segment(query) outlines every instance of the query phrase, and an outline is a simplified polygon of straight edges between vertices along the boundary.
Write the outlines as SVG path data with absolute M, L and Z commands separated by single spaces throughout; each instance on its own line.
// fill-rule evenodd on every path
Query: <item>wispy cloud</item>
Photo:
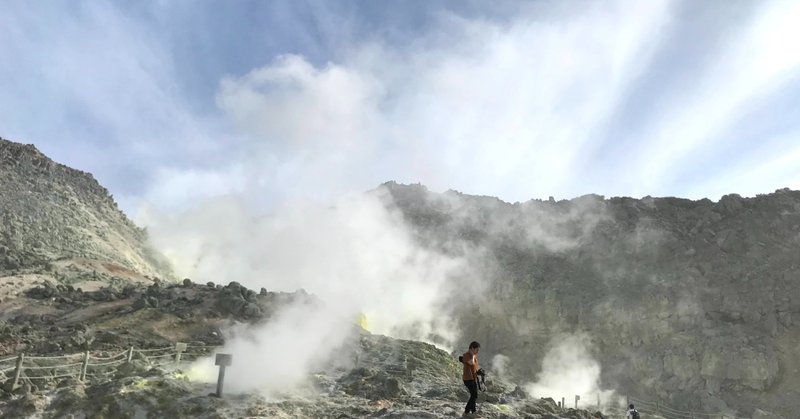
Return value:
M 113 4 L 102 2 L 35 4 L 24 2 L 11 3 L 0 10 L 0 52 L 14 60 L 5 60 L 0 68 L 0 85 L 6 93 L 0 101 L 0 122 L 4 136 L 17 141 L 34 143 L 56 160 L 93 173 L 117 195 L 128 195 L 132 201 L 141 198 L 152 185 L 154 172 L 163 168 L 213 167 L 215 162 L 207 157 L 224 155 L 230 135 L 222 132 L 220 119 L 212 116 L 200 118 L 184 99 L 178 87 L 179 74 L 175 72 L 175 63 L 170 50 L 144 23 L 125 13 Z
M 367 189 L 385 180 L 419 181 L 440 190 L 451 188 L 514 200 L 549 196 L 568 197 L 590 192 L 612 195 L 674 195 L 715 198 L 728 191 L 749 195 L 799 183 L 797 170 L 768 171 L 744 185 L 730 183 L 767 159 L 777 159 L 796 150 L 800 123 L 785 106 L 800 89 L 797 46 L 787 40 L 796 38 L 797 6 L 786 2 L 693 5 L 686 1 L 662 1 L 637 4 L 614 2 L 601 5 L 575 1 L 522 5 L 503 4 L 491 12 L 472 2 L 457 10 L 439 4 L 392 14 L 344 0 L 337 8 L 287 2 L 217 13 L 209 2 L 191 8 L 157 5 L 131 7 L 102 2 L 42 6 L 13 2 L 0 13 L 3 54 L 15 58 L 0 65 L 5 95 L 0 102 L 4 137 L 35 143 L 59 160 L 96 173 L 131 208 L 142 199 L 173 208 L 207 195 L 257 191 L 278 201 L 288 197 L 325 199 L 346 191 Z M 278 13 L 291 18 L 293 25 L 266 25 Z M 204 188 L 204 181 L 186 183 L 193 179 L 212 179 L 225 187 Z M 219 30 L 205 23 L 218 14 Z M 229 36 L 233 27 L 244 37 Z M 775 118 L 785 121 L 777 132 Z
M 305 190 L 324 181 L 322 190 L 337 189 L 337 185 L 362 188 L 381 179 L 420 181 L 439 189 L 454 188 L 518 199 L 545 194 L 570 193 L 577 182 L 572 172 L 582 161 L 583 153 L 629 83 L 639 75 L 652 52 L 659 26 L 669 15 L 666 3 L 650 3 L 643 7 L 594 8 L 537 22 L 521 19 L 507 26 L 489 21 L 470 21 L 451 14 L 441 17 L 442 29 L 412 41 L 411 47 L 394 49 L 377 41 L 355 47 L 345 61 L 315 68 L 300 56 L 285 56 L 243 77 L 225 79 L 217 102 L 243 130 L 258 140 L 259 151 L 268 155 L 286 152 L 285 145 L 292 144 L 283 160 L 296 168 L 286 180 Z
M 407 47 L 373 40 L 350 46 L 349 53 L 338 61 L 316 66 L 299 55 L 286 55 L 246 75 L 226 77 L 216 99 L 221 107 L 252 140 L 251 149 L 258 160 L 272 162 L 283 193 L 294 196 L 315 188 L 326 193 L 367 188 L 382 180 L 419 181 L 439 190 L 451 188 L 515 200 L 549 196 L 568 197 L 593 192 L 611 195 L 670 195 L 717 198 L 728 191 L 751 195 L 797 183 L 798 172 L 784 171 L 738 187 L 726 181 L 744 172 L 731 173 L 731 168 L 761 164 L 753 155 L 785 154 L 797 145 L 775 140 L 772 118 L 751 119 L 752 109 L 763 109 L 799 87 L 796 47 L 780 39 L 792 39 L 791 19 L 798 11 L 786 3 L 769 3 L 753 9 L 751 16 L 718 23 L 742 26 L 741 30 L 722 30 L 705 57 L 686 56 L 671 69 L 656 68 L 663 51 L 681 47 L 669 43 L 686 39 L 672 35 L 686 24 L 675 19 L 684 3 L 652 2 L 634 7 L 620 3 L 601 6 L 537 8 L 533 14 L 502 21 L 464 18 L 447 12 L 439 17 L 439 28 L 410 37 Z M 750 143 L 745 153 L 721 156 L 714 151 L 720 143 Z M 656 85 L 660 76 L 675 87 L 671 90 L 657 89 L 655 96 L 642 89 Z M 650 114 L 626 106 L 630 96 L 653 108 Z M 796 137 L 800 131 L 798 122 L 777 133 L 781 138 Z M 731 130 L 745 120 L 749 124 L 748 136 Z
M 800 45 L 785 40 L 800 37 L 800 30 L 796 24 L 800 11 L 797 4 L 783 2 L 765 3 L 745 26 L 732 35 L 721 51 L 709 51 L 715 58 L 709 66 L 696 69 L 696 76 L 689 90 L 675 93 L 668 99 L 670 104 L 663 114 L 653 119 L 652 123 L 643 133 L 648 139 L 639 143 L 639 156 L 632 171 L 641 175 L 637 187 L 637 194 L 646 194 L 650 191 L 663 189 L 664 181 L 674 178 L 683 168 L 689 154 L 700 152 L 707 158 L 703 163 L 717 168 L 719 177 L 731 175 L 724 169 L 725 163 L 714 159 L 713 147 L 716 143 L 741 140 L 726 129 L 746 118 L 751 125 L 764 122 L 748 118 L 748 113 L 761 106 L 773 96 L 781 94 L 788 90 L 797 92 L 800 70 Z M 781 184 L 781 179 L 762 177 L 762 188 L 773 188 Z M 758 151 L 760 143 L 769 143 L 772 138 L 752 138 L 751 148 Z M 717 185 L 713 191 L 691 191 L 695 195 L 705 193 L 716 197 L 722 192 Z M 800 143 L 800 120 L 790 135 L 797 139 L 795 147 Z M 749 185 L 746 194 L 772 191 Z M 724 182 L 732 193 L 743 185 Z M 783 180 L 788 184 L 797 181 L 796 172 Z M 752 165 L 758 165 L 762 162 L 748 160 L 747 156 L 737 156 Z M 696 179 L 702 182 L 710 179 Z

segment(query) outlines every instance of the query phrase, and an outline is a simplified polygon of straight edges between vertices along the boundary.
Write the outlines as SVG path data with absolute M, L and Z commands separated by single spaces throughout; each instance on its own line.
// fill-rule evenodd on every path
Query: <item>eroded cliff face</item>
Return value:
M 163 277 L 171 275 L 167 264 L 146 245 L 146 233 L 132 223 L 118 208 L 108 191 L 89 174 L 53 162 L 34 147 L 0 139 L 0 274 L 45 266 L 55 261 L 79 258 L 108 263 L 115 267 L 127 269 L 143 275 Z
M 502 353 L 511 357 L 514 373 L 534 379 L 550 340 L 562 333 L 584 333 L 591 337 L 593 354 L 603 367 L 602 386 L 645 399 L 658 399 L 673 406 L 713 411 L 731 408 L 750 415 L 758 406 L 789 416 L 800 410 L 800 339 L 800 191 L 785 190 L 746 199 L 730 194 L 718 202 L 663 198 L 609 198 L 591 195 L 567 201 L 533 201 L 511 204 L 489 197 L 470 196 L 455 192 L 431 193 L 421 186 L 388 183 L 381 186 L 391 193 L 386 205 L 400 210 L 421 244 L 454 253 L 465 247 L 484 249 L 485 260 L 474 261 L 474 268 L 482 273 L 485 290 L 469 309 L 456 308 L 461 328 L 483 342 L 487 354 Z

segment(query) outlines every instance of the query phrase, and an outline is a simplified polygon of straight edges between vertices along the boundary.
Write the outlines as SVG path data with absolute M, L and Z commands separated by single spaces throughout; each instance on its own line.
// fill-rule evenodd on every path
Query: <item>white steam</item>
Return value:
M 227 332 L 230 336 L 225 345 L 219 352 L 233 355 L 232 365 L 226 369 L 225 391 L 242 392 L 256 389 L 267 394 L 279 394 L 296 390 L 308 381 L 310 374 L 317 371 L 330 372 L 333 357 L 341 357 L 336 352 L 349 336 L 353 320 L 337 314 L 337 308 L 326 305 L 316 305 L 296 304 L 283 309 L 265 325 L 255 328 L 241 326 Z M 209 382 L 216 380 L 216 373 L 212 359 L 205 358 L 189 369 L 200 372 L 193 379 Z
M 361 315 L 365 315 L 367 327 L 371 332 L 430 342 L 449 348 L 459 333 L 448 318 L 445 303 L 456 280 L 462 285 L 472 276 L 463 257 L 442 255 L 415 245 L 400 216 L 386 209 L 379 193 L 348 196 L 337 201 L 333 207 L 298 205 L 258 218 L 241 202 L 234 199 L 220 199 L 176 217 L 145 213 L 154 243 L 175 263 L 177 272 L 198 282 L 213 281 L 219 283 L 236 281 L 250 288 L 264 287 L 271 291 L 292 291 L 303 289 L 323 300 L 320 306 L 293 306 L 275 316 L 265 326 L 242 333 L 226 344 L 225 350 L 235 354 L 235 366 L 229 370 L 233 389 L 271 389 L 273 376 L 265 371 L 280 372 L 284 388 L 298 383 L 338 347 Z
M 322 298 L 344 314 L 356 315 L 363 312 L 367 317 L 370 330 L 379 333 L 391 333 L 399 326 L 415 323 L 425 325 L 418 336 L 405 336 L 424 339 L 437 316 L 436 309 L 449 289 L 450 277 L 468 275 L 464 259 L 440 254 L 417 246 L 398 215 L 387 210 L 377 195 L 359 194 L 342 198 L 332 207 L 297 205 L 257 219 L 242 202 L 232 199 L 221 199 L 178 216 L 150 217 L 152 241 L 174 262 L 178 273 L 200 282 L 211 281 L 222 283 L 237 281 L 250 288 L 264 287 L 271 291 L 292 291 L 303 289 Z M 454 336 L 448 331 L 435 331 L 443 336 Z
M 558 336 L 552 339 L 550 348 L 542 361 L 542 370 L 537 376 L 535 382 L 527 384 L 525 388 L 531 396 L 536 398 L 549 397 L 558 400 L 564 399 L 568 402 L 567 406 L 572 406 L 576 395 L 580 396 L 579 405 L 597 406 L 598 397 L 602 406 L 615 405 L 619 404 L 613 391 L 602 389 L 600 380 L 601 366 L 592 356 L 590 351 L 591 343 L 587 335 L 577 334 Z
M 507 356 L 501 354 L 497 354 L 491 359 L 490 364 L 491 370 L 493 374 L 502 379 L 509 377 L 509 373 L 508 369 L 511 362 L 511 359 Z

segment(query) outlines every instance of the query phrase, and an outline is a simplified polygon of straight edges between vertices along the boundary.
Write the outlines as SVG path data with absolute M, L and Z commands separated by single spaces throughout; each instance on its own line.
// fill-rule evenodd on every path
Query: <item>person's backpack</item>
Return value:
M 638 411 L 634 409 L 631 413 L 632 419 L 640 419 L 640 416 Z

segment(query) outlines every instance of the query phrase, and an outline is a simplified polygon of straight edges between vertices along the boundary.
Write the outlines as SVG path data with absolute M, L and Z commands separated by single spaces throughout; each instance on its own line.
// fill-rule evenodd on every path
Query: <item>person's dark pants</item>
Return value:
M 478 396 L 478 388 L 476 380 L 464 380 L 464 384 L 468 389 L 470 393 L 470 398 L 468 402 L 465 407 L 465 413 L 476 413 L 476 403 Z

